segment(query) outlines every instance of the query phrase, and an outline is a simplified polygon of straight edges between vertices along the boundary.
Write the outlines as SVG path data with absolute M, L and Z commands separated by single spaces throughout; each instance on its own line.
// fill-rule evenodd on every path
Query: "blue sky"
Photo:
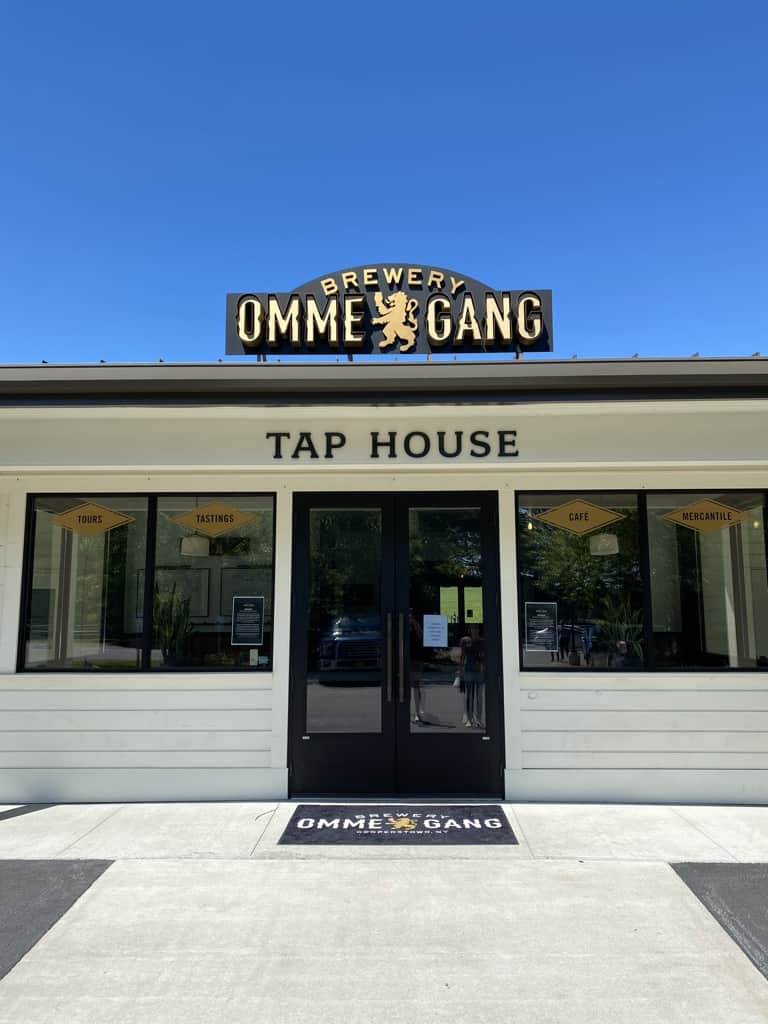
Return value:
M 0 45 L 0 361 L 205 360 L 224 356 L 224 298 L 226 291 L 283 290 L 345 266 L 394 260 L 450 267 L 499 288 L 553 288 L 555 356 L 722 355 L 768 351 L 766 285 L 768 150 L 768 5 L 761 0 L 669 0 L 387 5 L 322 4 L 41 2 L 4 0 Z

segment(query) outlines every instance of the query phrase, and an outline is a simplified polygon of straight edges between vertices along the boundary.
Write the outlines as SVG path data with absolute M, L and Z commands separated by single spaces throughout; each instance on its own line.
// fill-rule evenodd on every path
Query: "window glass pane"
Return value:
M 67 497 L 39 497 L 34 501 L 33 558 L 28 616 L 25 625 L 24 667 L 35 669 L 115 670 L 140 668 L 143 592 L 136 582 L 144 568 L 147 513 L 147 500 L 143 497 Z
M 381 733 L 381 706 L 385 667 L 382 597 L 382 514 L 380 509 L 310 509 L 310 583 L 306 677 L 306 730 L 310 733 Z
M 155 559 L 154 602 L 154 631 L 150 666 L 164 669 L 213 668 L 243 668 L 267 670 L 272 666 L 273 498 L 259 495 L 195 496 L 159 497 Z M 248 635 L 233 636 L 233 599 L 238 598 L 263 598 L 263 627 L 259 644 L 250 622 Z
M 643 623 L 637 498 L 634 494 L 564 493 L 519 495 L 519 571 L 521 583 L 521 641 L 523 667 L 570 671 L 586 669 L 636 670 L 644 665 Z
M 486 730 L 486 628 L 483 611 L 483 575 L 481 512 L 479 508 L 413 508 L 409 509 L 409 678 L 411 694 L 411 733 L 425 735 L 456 730 L 467 736 Z M 430 637 L 425 627 L 430 620 L 438 635 Z
M 727 493 L 689 493 L 648 495 L 648 509 L 654 646 L 658 668 L 741 668 L 768 667 L 768 599 L 763 494 Z

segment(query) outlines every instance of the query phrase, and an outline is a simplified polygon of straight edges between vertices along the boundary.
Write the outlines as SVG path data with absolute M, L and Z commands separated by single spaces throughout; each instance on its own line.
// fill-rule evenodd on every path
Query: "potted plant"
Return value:
M 620 597 L 607 597 L 603 603 L 604 617 L 597 620 L 602 630 L 604 639 L 608 647 L 608 667 L 622 667 L 627 663 L 639 663 L 643 658 L 642 635 L 643 631 L 642 610 L 632 608 L 628 597 L 624 595 Z
M 160 648 L 164 662 L 169 665 L 182 664 L 187 654 L 188 642 L 193 630 L 190 615 L 190 598 L 178 595 L 175 582 L 170 592 L 161 593 L 159 587 L 155 587 L 154 604 L 154 628 L 156 640 Z

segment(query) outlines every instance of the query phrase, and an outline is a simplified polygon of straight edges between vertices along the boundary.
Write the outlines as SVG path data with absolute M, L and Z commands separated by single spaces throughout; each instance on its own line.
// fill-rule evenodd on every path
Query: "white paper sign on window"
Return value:
M 423 618 L 423 646 L 426 648 L 444 648 L 448 646 L 448 619 L 446 615 L 434 614 L 425 614 Z

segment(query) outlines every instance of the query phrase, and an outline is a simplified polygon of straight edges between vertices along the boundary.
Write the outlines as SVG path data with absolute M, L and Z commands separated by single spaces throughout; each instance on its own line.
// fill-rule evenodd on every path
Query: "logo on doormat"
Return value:
M 517 840 L 500 805 L 334 805 L 304 804 L 297 807 L 279 842 L 283 844 L 378 844 L 382 843 L 419 845 L 492 844 L 517 844 Z

